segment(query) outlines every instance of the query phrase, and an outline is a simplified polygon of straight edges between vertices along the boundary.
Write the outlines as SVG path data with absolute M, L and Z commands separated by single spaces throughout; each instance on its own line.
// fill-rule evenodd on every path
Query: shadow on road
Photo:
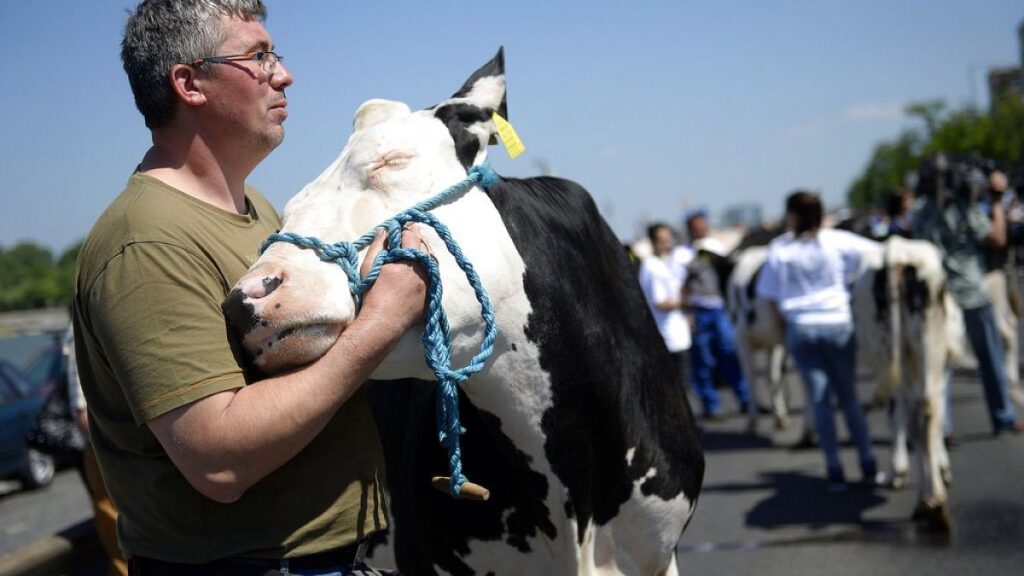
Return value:
M 775 448 L 770 437 L 749 434 L 745 432 L 733 432 L 703 429 L 701 437 L 701 443 L 704 451 L 719 451 Z
M 852 484 L 848 491 L 842 494 L 831 494 L 827 492 L 824 477 L 811 476 L 795 472 L 762 474 L 766 485 L 774 486 L 775 493 L 755 505 L 746 515 L 745 521 L 748 526 L 770 529 L 790 525 L 799 525 L 818 528 L 836 524 L 855 524 L 867 527 L 878 521 L 864 521 L 863 516 L 865 511 L 885 503 L 887 499 L 874 490 Z

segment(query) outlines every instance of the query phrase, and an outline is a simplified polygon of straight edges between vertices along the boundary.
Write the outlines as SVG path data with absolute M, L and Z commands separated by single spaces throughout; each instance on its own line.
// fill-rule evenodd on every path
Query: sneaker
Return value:
M 1011 423 L 998 426 L 993 433 L 997 436 L 1004 432 L 1008 432 L 1014 434 L 1019 434 L 1024 432 L 1024 420 L 1019 419 Z
M 827 475 L 827 491 L 832 494 L 843 493 L 847 491 L 847 486 L 843 472 L 841 468 L 829 468 Z
M 878 472 L 876 461 L 870 461 L 861 465 L 862 473 L 862 478 L 861 483 L 868 487 L 875 487 L 883 484 L 885 478 L 884 473 Z

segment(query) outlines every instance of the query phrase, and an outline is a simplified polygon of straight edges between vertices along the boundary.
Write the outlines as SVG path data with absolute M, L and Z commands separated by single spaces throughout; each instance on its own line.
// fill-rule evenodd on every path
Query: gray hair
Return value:
M 224 40 L 223 16 L 264 22 L 268 13 L 261 0 L 143 0 L 129 16 L 121 46 L 121 58 L 132 89 L 137 107 L 145 119 L 146 126 L 152 129 L 165 127 L 174 119 L 176 100 L 168 74 L 173 65 L 192 62 L 212 54 Z

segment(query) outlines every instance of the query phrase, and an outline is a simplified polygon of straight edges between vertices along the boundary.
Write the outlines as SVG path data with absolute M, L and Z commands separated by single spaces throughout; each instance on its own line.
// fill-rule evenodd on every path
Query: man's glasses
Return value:
M 256 51 L 248 53 L 218 56 L 211 56 L 198 59 L 189 64 L 194 67 L 207 63 L 216 64 L 230 62 L 257 61 L 264 72 L 271 74 L 277 69 L 277 65 L 283 58 L 272 51 Z

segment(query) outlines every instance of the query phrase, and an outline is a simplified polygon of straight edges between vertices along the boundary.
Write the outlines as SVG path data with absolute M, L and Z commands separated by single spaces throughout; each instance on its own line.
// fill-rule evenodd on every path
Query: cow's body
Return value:
M 385 449 L 393 520 L 389 541 L 399 568 L 408 574 L 676 574 L 675 547 L 693 511 L 703 476 L 703 459 L 692 414 L 619 244 L 581 186 L 559 179 L 502 180 L 485 192 L 476 188 L 434 210 L 478 272 L 494 306 L 499 335 L 485 368 L 462 386 L 463 460 L 467 477 L 491 490 L 489 502 L 462 501 L 430 489 L 430 476 L 447 471 L 443 452 L 437 443 L 432 375 L 424 363 L 419 334 L 408 334 L 372 376 L 378 380 L 417 379 L 375 383 L 370 392 Z M 329 242 L 355 239 L 385 218 L 466 177 L 467 168 L 484 160 L 486 141 L 494 132 L 490 111 L 504 112 L 504 74 L 500 56 L 472 76 L 456 96 L 430 109 L 414 113 L 398 102 L 370 101 L 356 115 L 356 129 L 338 160 L 289 203 L 283 230 L 318 236 Z M 318 357 L 356 313 L 343 274 L 292 245 L 274 245 L 239 284 L 239 307 L 260 319 L 243 338 L 250 350 L 259 350 L 277 326 L 288 328 L 290 345 L 263 351 L 256 363 L 270 370 Z M 453 366 L 463 366 L 478 347 L 482 326 L 473 292 L 431 229 L 420 231 L 438 261 L 444 284 L 444 304 L 451 327 Z M 286 300 L 292 316 L 280 317 L 267 296 Z M 258 289 L 268 281 L 275 287 L 271 296 Z M 297 320 L 317 327 L 295 330 Z
M 1016 289 L 1011 281 L 1017 274 L 1008 273 L 1003 267 L 987 272 L 984 279 L 984 287 L 992 303 L 993 312 L 1002 341 L 1004 353 L 1003 358 L 1003 369 L 1007 379 L 1010 396 L 1017 405 L 1024 407 L 1024 389 L 1021 385 L 1019 363 L 1019 299 L 1015 293 Z
M 886 241 L 882 252 L 865 258 L 863 272 L 853 287 L 853 304 L 859 357 L 872 360 L 863 364 L 874 368 L 881 396 L 889 396 L 895 401 L 893 455 L 893 472 L 896 480 L 907 477 L 909 465 L 907 450 L 908 436 L 918 445 L 921 504 L 916 513 L 934 529 L 948 531 L 951 523 L 946 486 L 951 478 L 948 455 L 943 440 L 942 428 L 945 415 L 946 372 L 951 355 L 959 353 L 961 317 L 946 288 L 941 256 L 931 243 L 894 237 Z
M 765 262 L 768 250 L 766 246 L 750 246 L 741 250 L 735 257 L 735 265 L 729 275 L 726 289 L 727 303 L 735 329 L 737 352 L 744 372 L 753 391 L 756 381 L 763 379 L 777 429 L 787 428 L 789 424 L 788 394 L 784 384 L 783 375 L 785 356 L 783 336 L 776 323 L 769 302 L 756 296 L 755 287 L 758 274 Z M 812 410 L 804 410 L 804 435 L 812 434 Z

